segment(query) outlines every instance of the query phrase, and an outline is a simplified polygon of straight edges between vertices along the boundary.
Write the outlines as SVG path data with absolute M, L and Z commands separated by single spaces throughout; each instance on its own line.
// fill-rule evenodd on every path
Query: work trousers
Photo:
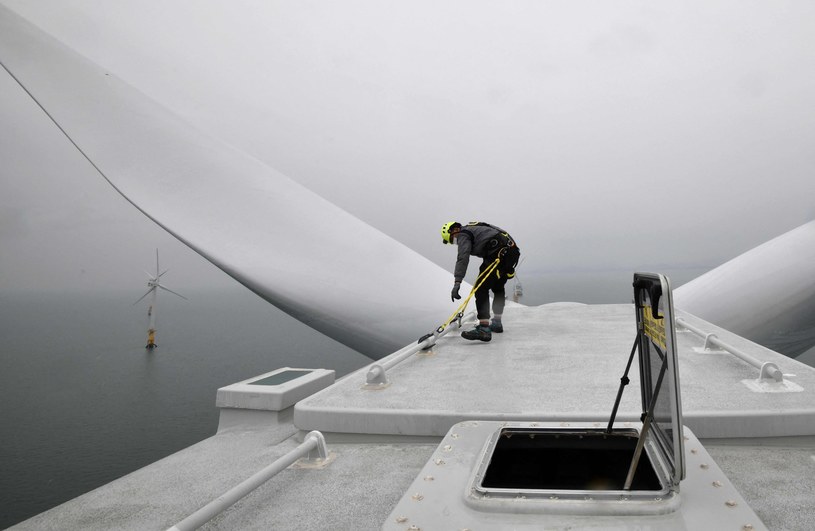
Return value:
M 513 246 L 506 249 L 502 256 L 496 269 L 488 277 L 475 292 L 474 296 L 476 302 L 477 316 L 479 320 L 486 320 L 490 318 L 489 292 L 492 291 L 494 296 L 492 306 L 492 312 L 499 315 L 503 313 L 506 299 L 505 290 L 505 284 L 514 274 L 520 255 L 519 247 Z M 493 254 L 485 258 L 479 269 L 479 276 L 494 262 L 498 254 Z

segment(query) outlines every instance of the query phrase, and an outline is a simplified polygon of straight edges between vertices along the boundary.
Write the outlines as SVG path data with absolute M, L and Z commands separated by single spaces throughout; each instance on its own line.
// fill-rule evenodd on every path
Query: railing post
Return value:
M 191 531 L 200 527 L 286 468 L 302 457 L 310 456 L 311 452 L 316 450 L 321 459 L 327 458 L 328 452 L 323 435 L 318 431 L 309 432 L 300 445 L 255 474 L 168 529 L 168 531 Z
M 677 325 L 690 331 L 705 340 L 704 349 L 709 351 L 713 346 L 721 349 L 739 358 L 760 370 L 759 381 L 773 380 L 778 383 L 783 381 L 783 374 L 776 364 L 771 362 L 762 362 L 733 346 L 721 341 L 714 333 L 707 333 L 687 323 L 681 318 L 676 318 Z
M 434 345 L 438 338 L 443 336 L 452 329 L 460 329 L 464 323 L 475 317 L 475 312 L 471 312 L 461 318 L 450 323 L 442 332 L 429 335 L 422 341 L 414 345 L 409 345 L 391 354 L 385 362 L 371 365 L 366 375 L 366 382 L 363 386 L 363 389 L 384 389 L 389 383 L 386 371 L 418 352 Z

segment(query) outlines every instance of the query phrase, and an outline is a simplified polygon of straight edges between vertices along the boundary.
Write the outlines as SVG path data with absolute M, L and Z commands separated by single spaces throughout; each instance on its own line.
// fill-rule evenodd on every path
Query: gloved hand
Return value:
M 451 301 L 454 301 L 458 299 L 462 299 L 459 293 L 461 282 L 455 282 L 453 288 L 451 292 Z

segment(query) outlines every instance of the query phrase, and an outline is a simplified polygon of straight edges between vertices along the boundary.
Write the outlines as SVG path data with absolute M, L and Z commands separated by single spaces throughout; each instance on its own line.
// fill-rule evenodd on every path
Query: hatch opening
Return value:
M 639 433 L 635 430 L 618 430 L 608 433 L 604 430 L 577 430 L 573 431 L 517 428 L 503 428 L 500 433 L 480 485 L 482 489 L 582 491 L 619 491 L 623 488 L 637 443 Z M 636 470 L 631 488 L 636 491 L 661 491 L 664 487 L 655 471 L 647 452 L 643 452 Z

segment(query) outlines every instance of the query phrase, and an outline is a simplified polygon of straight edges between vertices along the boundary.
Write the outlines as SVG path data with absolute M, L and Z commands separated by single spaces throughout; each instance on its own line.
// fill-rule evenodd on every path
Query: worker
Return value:
M 441 231 L 443 244 L 456 244 L 458 248 L 457 259 L 454 272 L 454 285 L 450 297 L 454 301 L 461 298 L 459 290 L 467 271 L 470 255 L 484 259 L 479 270 L 479 275 L 491 266 L 497 258 L 499 262 L 497 266 L 484 280 L 474 293 L 479 324 L 473 329 L 460 333 L 463 338 L 470 340 L 490 341 L 493 333 L 503 333 L 502 315 L 505 304 L 505 283 L 514 276 L 520 255 L 519 247 L 506 231 L 498 227 L 482 222 L 472 222 L 465 225 L 452 221 L 443 225 Z M 489 297 L 490 290 L 494 295 L 491 320 Z

